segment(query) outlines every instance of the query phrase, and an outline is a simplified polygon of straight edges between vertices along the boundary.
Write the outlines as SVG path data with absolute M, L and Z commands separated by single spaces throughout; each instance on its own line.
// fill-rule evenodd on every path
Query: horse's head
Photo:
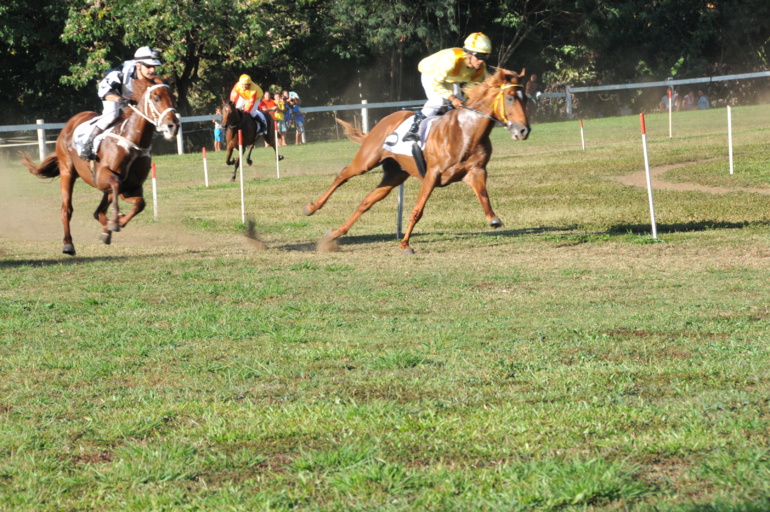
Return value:
M 139 79 L 135 81 L 134 99 L 137 103 L 136 112 L 155 125 L 157 131 L 161 133 L 165 139 L 171 140 L 176 136 L 180 123 L 176 115 L 174 100 L 169 87 L 158 77 Z
M 241 112 L 237 109 L 233 103 L 229 101 L 225 102 L 223 100 L 222 113 L 222 125 L 226 127 L 236 126 L 240 123 L 241 117 Z
M 505 125 L 514 140 L 526 140 L 531 132 L 526 111 L 527 98 L 524 92 L 523 78 L 525 74 L 525 69 L 520 74 L 500 68 L 498 68 L 495 74 L 488 78 L 483 85 L 488 85 L 486 92 L 487 97 L 493 101 L 493 117 Z

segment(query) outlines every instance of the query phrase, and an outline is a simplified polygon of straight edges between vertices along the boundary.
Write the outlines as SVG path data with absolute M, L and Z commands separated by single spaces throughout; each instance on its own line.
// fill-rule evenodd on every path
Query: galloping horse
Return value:
M 251 153 L 260 136 L 277 152 L 275 144 L 275 124 L 270 116 L 265 114 L 267 129 L 267 133 L 261 134 L 256 134 L 256 124 L 253 118 L 234 106 L 232 102 L 223 102 L 222 111 L 222 124 L 226 129 L 226 165 L 233 165 L 234 169 L 231 181 L 235 181 L 239 165 L 239 156 L 231 161 L 232 152 L 238 148 L 238 130 L 242 131 L 243 147 L 249 147 L 247 158 L 247 164 L 252 166 Z M 278 159 L 283 159 L 282 154 Z
M 413 157 L 393 153 L 384 148 L 385 139 L 412 114 L 406 111 L 397 112 L 386 117 L 375 126 L 367 136 L 348 123 L 338 120 L 345 128 L 346 135 L 361 146 L 350 165 L 342 170 L 326 193 L 317 200 L 306 205 L 304 211 L 306 215 L 311 215 L 322 208 L 334 191 L 352 177 L 363 174 L 382 164 L 383 177 L 379 185 L 369 193 L 348 220 L 339 229 L 328 232 L 322 240 L 328 242 L 345 235 L 360 216 L 411 176 L 423 180 L 416 203 L 409 219 L 409 225 L 399 246 L 404 254 L 414 254 L 409 241 L 413 229 L 422 216 L 425 205 L 434 189 L 462 180 L 472 188 L 484 210 L 487 221 L 492 228 L 502 228 L 502 223 L 492 210 L 486 187 L 487 172 L 486 167 L 492 152 L 489 136 L 494 125 L 499 122 L 505 125 L 514 140 L 524 140 L 531 134 L 526 114 L 526 100 L 520 80 L 524 75 L 498 68 L 496 73 L 468 90 L 469 99 L 463 108 L 451 110 L 432 123 L 424 149 L 426 172 L 423 178 Z
M 64 228 L 63 253 L 72 255 L 76 253 L 70 231 L 70 222 L 73 210 L 71 198 L 75 182 L 79 176 L 87 183 L 103 192 L 103 197 L 93 216 L 104 226 L 99 240 L 110 245 L 112 231 L 118 231 L 146 207 L 143 197 L 143 184 L 149 174 L 151 163 L 150 149 L 153 135 L 157 128 L 168 141 L 175 137 L 180 123 L 175 114 L 174 101 L 168 86 L 159 77 L 151 79 L 138 79 L 133 82 L 134 93 L 132 98 L 138 106 L 124 112 L 124 120 L 106 132 L 97 152 L 98 159 L 90 164 L 79 156 L 72 142 L 74 130 L 77 126 L 98 116 L 97 112 L 82 112 L 72 117 L 66 124 L 57 138 L 56 153 L 49 155 L 37 167 L 31 160 L 29 155 L 23 154 L 23 163 L 31 173 L 41 178 L 61 177 L 62 209 L 61 214 Z M 119 213 L 118 196 L 134 205 L 128 216 Z M 113 206 L 109 219 L 106 214 L 109 205 Z

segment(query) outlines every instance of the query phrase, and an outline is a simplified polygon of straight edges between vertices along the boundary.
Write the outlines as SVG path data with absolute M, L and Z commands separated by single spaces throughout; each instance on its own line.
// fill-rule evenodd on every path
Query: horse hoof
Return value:
M 330 229 L 317 243 L 316 248 L 318 252 L 339 252 L 339 245 L 336 238 L 332 238 L 332 232 Z
M 65 255 L 66 254 L 73 256 L 77 253 L 76 252 L 73 244 L 65 244 L 62 251 Z
M 316 211 L 315 207 L 311 204 L 313 203 L 309 203 L 304 206 L 303 211 L 304 215 L 309 216 L 313 215 Z
M 120 226 L 118 222 L 110 220 L 107 224 L 107 229 L 110 231 L 115 232 L 119 232 L 120 230 Z
M 410 247 L 408 247 L 402 250 L 402 255 L 406 256 L 410 256 L 415 254 L 415 251 Z
M 99 241 L 106 245 L 110 245 L 111 243 L 111 232 L 107 232 L 109 233 L 101 233 L 99 236 Z
M 489 226 L 493 228 L 494 229 L 499 229 L 503 227 L 503 223 L 502 222 L 498 217 L 495 217 L 489 221 Z
M 280 161 L 284 159 L 284 156 L 283 155 L 279 155 L 278 160 Z
M 252 164 L 252 160 L 248 159 L 250 160 L 247 160 L 247 163 L 250 167 Z

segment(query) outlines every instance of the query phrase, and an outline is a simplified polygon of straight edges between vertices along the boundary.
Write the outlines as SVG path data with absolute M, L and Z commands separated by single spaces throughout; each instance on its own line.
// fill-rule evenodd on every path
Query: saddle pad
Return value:
M 412 157 L 412 148 L 413 142 L 403 142 L 403 136 L 407 133 L 413 122 L 414 116 L 410 116 L 403 121 L 396 129 L 395 131 L 386 137 L 383 147 L 393 153 Z M 432 124 L 439 116 L 431 116 L 422 121 L 419 131 L 420 140 L 418 144 L 423 149 Z
M 85 143 L 92 131 L 96 123 L 102 116 L 98 116 L 90 120 L 82 123 L 75 128 L 72 139 L 72 144 L 76 152 L 80 153 L 82 150 Z M 112 130 L 107 130 L 95 138 L 93 145 L 93 152 L 97 153 L 100 144 L 107 132 Z

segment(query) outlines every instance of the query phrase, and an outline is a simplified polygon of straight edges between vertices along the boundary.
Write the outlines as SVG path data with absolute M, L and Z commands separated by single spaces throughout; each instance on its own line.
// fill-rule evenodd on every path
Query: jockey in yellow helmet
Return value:
M 418 66 L 421 76 L 421 81 L 427 97 L 427 101 L 421 111 L 416 114 L 413 124 L 403 138 L 404 142 L 417 142 L 419 138 L 418 132 L 421 121 L 427 116 L 434 115 L 449 103 L 456 108 L 463 106 L 463 100 L 459 96 L 459 84 L 482 82 L 486 77 L 486 61 L 492 50 L 491 42 L 487 36 L 480 32 L 476 32 L 467 37 L 462 48 L 451 48 L 440 51 L 423 59 Z

